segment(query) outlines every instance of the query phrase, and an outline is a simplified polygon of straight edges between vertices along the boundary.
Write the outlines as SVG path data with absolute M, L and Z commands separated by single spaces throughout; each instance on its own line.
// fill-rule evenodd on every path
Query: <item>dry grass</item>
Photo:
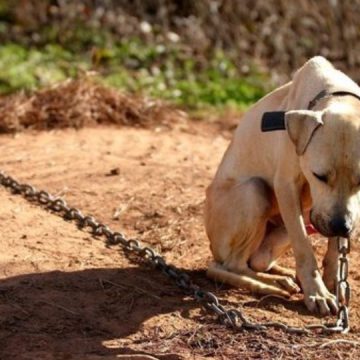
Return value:
M 175 122 L 186 117 L 185 113 L 165 103 L 138 96 L 123 93 L 99 84 L 90 77 L 84 77 L 74 80 L 68 80 L 50 88 L 37 91 L 29 95 L 20 93 L 0 98 L 0 133 L 10 133 L 28 129 L 44 130 L 69 127 L 78 128 L 100 124 L 112 124 L 130 126 L 147 127 L 153 125 L 163 125 L 170 126 Z

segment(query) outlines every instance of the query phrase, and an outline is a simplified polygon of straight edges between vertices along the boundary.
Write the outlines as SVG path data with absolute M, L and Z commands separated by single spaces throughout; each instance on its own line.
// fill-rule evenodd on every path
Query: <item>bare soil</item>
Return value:
M 1 188 L 0 231 L 0 359 L 51 359 L 105 360 L 122 358 L 137 359 L 247 359 L 356 359 L 360 357 L 359 337 L 360 301 L 358 243 L 352 244 L 350 279 L 352 290 L 351 315 L 352 329 L 349 335 L 319 335 L 303 336 L 287 334 L 280 330 L 234 332 L 218 324 L 213 316 L 200 308 L 194 300 L 186 296 L 170 281 L 156 270 L 131 258 L 116 248 L 107 248 L 103 242 L 52 213 Z M 93 128 L 54 130 L 46 132 L 28 132 L 0 137 L 0 168 L 18 179 L 62 196 L 71 204 L 94 216 L 108 225 L 157 249 L 171 263 L 186 271 L 198 284 L 218 295 L 227 306 L 239 307 L 254 321 L 282 321 L 294 325 L 331 321 L 311 316 L 301 301 L 301 295 L 288 300 L 256 297 L 246 291 L 214 283 L 205 277 L 206 266 L 211 257 L 202 221 L 204 194 L 230 138 L 228 126 L 182 121 L 169 128 L 162 126 L 144 129 L 125 127 L 98 126 Z M 325 252 L 326 240 L 314 235 L 314 248 L 319 256 Z M 290 252 L 283 261 L 293 267 L 293 258 Z

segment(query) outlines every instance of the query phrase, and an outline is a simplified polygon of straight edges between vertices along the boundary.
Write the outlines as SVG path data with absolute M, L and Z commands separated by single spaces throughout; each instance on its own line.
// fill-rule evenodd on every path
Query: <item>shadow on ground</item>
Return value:
M 189 311 L 198 306 L 196 302 L 188 298 L 161 274 L 145 267 L 121 269 L 89 269 L 73 272 L 63 272 L 57 271 L 23 275 L 0 280 L 0 358 L 23 358 L 19 352 L 45 351 L 62 354 L 67 359 L 73 359 L 85 354 L 110 355 L 132 352 L 126 346 L 112 349 L 103 345 L 104 341 L 124 338 L 140 330 L 144 322 L 160 314 L 168 314 L 173 317 L 189 318 Z M 200 272 L 190 272 L 190 276 L 199 278 Z M 176 359 L 173 355 L 161 359 Z

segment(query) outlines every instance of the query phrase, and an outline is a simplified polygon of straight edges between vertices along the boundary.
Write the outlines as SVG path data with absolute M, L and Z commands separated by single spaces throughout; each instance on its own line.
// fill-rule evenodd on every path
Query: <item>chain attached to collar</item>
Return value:
M 95 236 L 104 236 L 107 244 L 113 246 L 117 245 L 126 251 L 132 252 L 158 269 L 168 277 L 174 281 L 177 286 L 200 303 L 207 310 L 216 315 L 221 323 L 235 330 L 265 330 L 269 328 L 278 328 L 288 333 L 299 334 L 310 334 L 312 330 L 322 333 L 346 333 L 350 330 L 349 321 L 349 312 L 348 308 L 350 297 L 350 287 L 347 280 L 348 274 L 348 262 L 347 255 L 350 250 L 350 243 L 348 239 L 338 238 L 339 261 L 337 291 L 337 298 L 339 306 L 338 318 L 335 324 L 314 324 L 303 327 L 295 327 L 279 322 L 256 323 L 246 318 L 241 309 L 226 308 L 213 293 L 204 290 L 192 282 L 187 273 L 173 266 L 166 263 L 165 259 L 150 248 L 133 239 L 127 239 L 122 233 L 113 231 L 106 225 L 96 220 L 91 216 L 83 215 L 79 209 L 68 206 L 62 198 L 56 197 L 43 190 L 39 190 L 28 184 L 22 184 L 13 178 L 0 171 L 0 185 L 11 190 L 16 194 L 20 194 L 29 201 L 37 203 L 57 213 L 65 219 L 76 222 L 79 227 L 84 228 L 88 227 Z

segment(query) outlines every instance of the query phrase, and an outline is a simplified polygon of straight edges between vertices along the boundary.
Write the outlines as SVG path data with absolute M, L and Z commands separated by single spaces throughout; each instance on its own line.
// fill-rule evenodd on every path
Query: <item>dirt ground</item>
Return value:
M 360 300 L 358 243 L 352 244 L 350 278 L 352 288 L 351 317 L 352 329 L 350 334 L 326 336 L 320 335 L 303 336 L 287 334 L 280 330 L 235 332 L 218 325 L 213 316 L 200 309 L 196 301 L 186 296 L 162 274 L 144 264 L 138 264 L 116 248 L 107 248 L 102 239 L 97 239 L 54 214 L 0 188 L 0 247 L 0 359 L 108 360 L 121 358 L 140 359 L 129 355 L 144 354 L 166 360 L 191 359 L 358 359 L 360 355 L 359 339 Z M 216 294 L 229 306 L 241 307 L 248 317 L 256 321 L 279 320 L 295 325 L 331 320 L 316 318 L 310 315 L 301 301 L 301 296 L 288 300 L 254 297 L 246 291 L 216 284 L 205 277 L 206 264 L 211 257 L 202 222 L 204 194 L 230 138 L 230 132 L 217 124 L 208 124 L 183 121 L 172 127 L 154 127 L 149 129 L 102 127 L 34 132 L 0 136 L 0 169 L 19 179 L 62 196 L 70 203 L 109 225 L 154 247 L 171 263 L 183 269 L 200 285 Z M 314 247 L 319 256 L 325 252 L 326 240 L 314 236 Z M 288 254 L 284 262 L 293 266 L 292 255 Z

